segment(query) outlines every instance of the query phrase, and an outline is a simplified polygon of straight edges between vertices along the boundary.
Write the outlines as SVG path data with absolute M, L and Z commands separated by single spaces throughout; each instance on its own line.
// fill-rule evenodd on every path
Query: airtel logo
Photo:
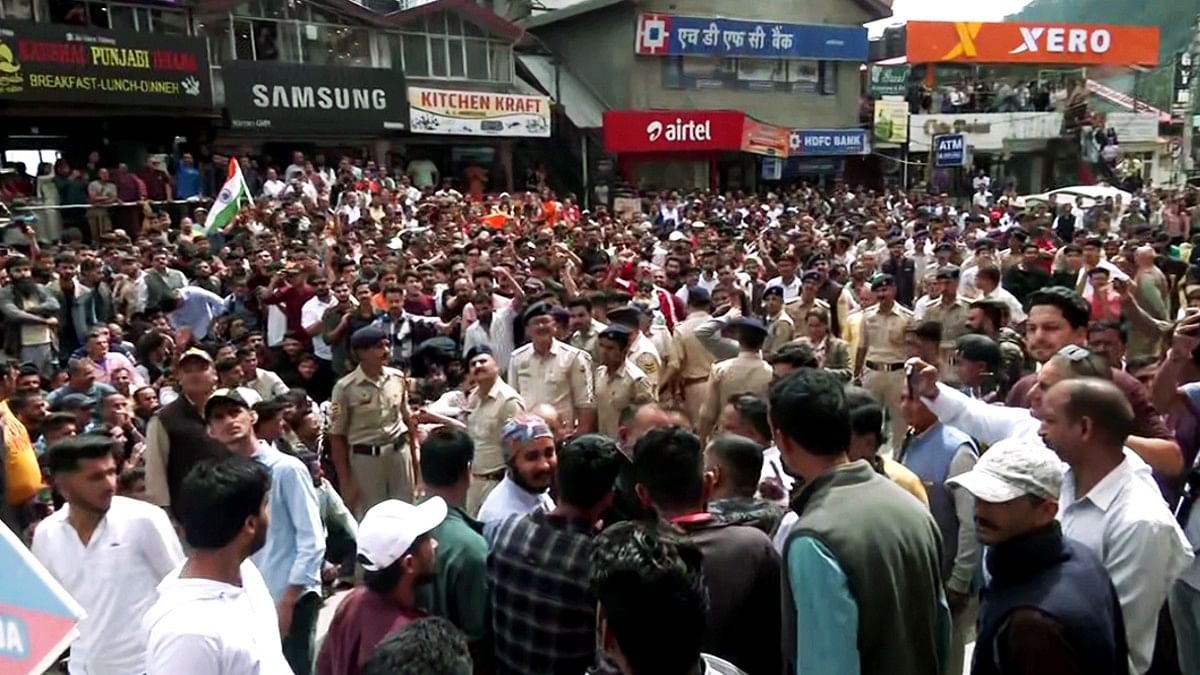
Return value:
M 1038 53 L 1044 44 L 1044 50 L 1049 53 L 1059 53 L 1104 54 L 1112 47 L 1112 36 L 1109 30 L 1105 29 L 1090 30 L 1081 28 L 1067 28 L 1020 27 L 1023 43 L 1011 51 L 1010 54 Z
M 651 142 L 656 142 L 661 138 L 668 142 L 706 142 L 712 140 L 711 127 L 711 120 L 701 122 L 693 121 L 684 122 L 682 118 L 676 118 L 674 122 L 670 122 L 665 124 L 661 121 L 656 120 L 649 123 L 646 128 L 647 139 Z

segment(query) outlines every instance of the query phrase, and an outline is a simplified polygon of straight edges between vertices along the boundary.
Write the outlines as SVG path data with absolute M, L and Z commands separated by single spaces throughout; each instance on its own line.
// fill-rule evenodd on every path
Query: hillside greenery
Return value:
M 1197 15 L 1200 11 L 1200 0 L 1034 0 L 1019 13 L 1009 16 L 1007 20 L 1146 25 L 1157 25 L 1161 32 L 1160 67 L 1139 76 L 1136 96 L 1162 109 L 1170 105 L 1174 57 L 1179 50 L 1187 48 L 1195 31 Z

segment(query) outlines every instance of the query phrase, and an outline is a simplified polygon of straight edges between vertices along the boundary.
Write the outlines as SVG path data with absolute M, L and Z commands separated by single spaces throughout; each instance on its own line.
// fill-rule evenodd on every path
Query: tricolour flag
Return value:
M 249 192 L 236 158 L 230 158 L 228 169 L 228 176 L 207 217 L 203 230 L 205 237 L 211 237 L 233 220 L 237 213 L 242 200 L 250 200 Z

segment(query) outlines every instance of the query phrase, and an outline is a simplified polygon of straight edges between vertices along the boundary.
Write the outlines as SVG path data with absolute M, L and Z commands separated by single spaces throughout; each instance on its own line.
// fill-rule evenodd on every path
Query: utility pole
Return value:
M 1200 15 L 1197 15 L 1196 24 L 1193 31 L 1192 38 L 1187 49 L 1190 56 L 1189 66 L 1192 70 L 1188 89 L 1189 93 L 1184 118 L 1182 145 L 1180 157 L 1183 176 L 1181 185 L 1186 186 L 1194 166 L 1193 155 L 1193 136 L 1195 132 L 1193 119 L 1194 103 L 1197 99 L 1198 89 L 1194 70 L 1198 59 L 1200 59 Z

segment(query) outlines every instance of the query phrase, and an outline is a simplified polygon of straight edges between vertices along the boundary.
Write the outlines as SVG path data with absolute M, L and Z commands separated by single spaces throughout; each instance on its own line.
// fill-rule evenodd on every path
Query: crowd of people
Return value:
M 299 675 L 622 673 L 626 675 L 870 673 L 875 674 L 1200 673 L 1200 518 L 1188 518 L 1200 487 L 1192 471 L 1200 439 L 1200 222 L 1197 193 L 1144 188 L 1129 198 L 1027 206 L 978 174 L 971 197 L 850 187 L 646 195 L 640 216 L 581 206 L 549 191 L 478 196 L 344 157 L 330 179 L 298 153 L 288 167 L 266 167 L 266 180 L 228 223 L 206 226 L 205 210 L 134 212 L 129 222 L 68 227 L 52 242 L 22 221 L 23 244 L 0 249 L 0 303 L 6 359 L 0 366 L 4 519 L 86 612 L 64 667 L 73 675 L 293 673 Z M 316 633 L 322 604 L 336 592 L 339 603 L 323 640 Z
M 914 114 L 1012 113 L 1021 112 L 1058 112 L 1069 113 L 1074 108 L 1086 108 L 1088 94 L 1085 83 L 1069 80 L 1058 81 L 1044 80 L 1025 81 L 1018 77 L 966 77 L 957 81 L 939 82 L 932 86 L 923 83 L 915 85 L 908 98 Z

